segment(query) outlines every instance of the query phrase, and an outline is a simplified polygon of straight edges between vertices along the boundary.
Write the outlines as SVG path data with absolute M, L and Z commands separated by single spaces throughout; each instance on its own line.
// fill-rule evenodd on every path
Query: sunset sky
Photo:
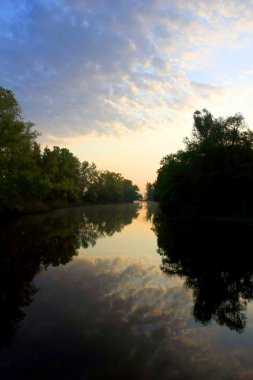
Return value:
M 119 172 L 131 179 L 144 191 L 145 183 L 154 181 L 160 161 L 164 155 L 175 152 L 183 146 L 183 138 L 191 133 L 193 112 L 197 109 L 207 108 L 214 116 L 226 116 L 239 112 L 243 114 L 249 126 L 253 128 L 253 2 L 248 0 L 47 0 L 0 0 L 0 85 L 13 91 L 23 110 L 23 119 L 33 121 L 41 133 L 40 142 L 43 147 L 57 145 L 68 148 L 82 161 L 95 162 L 98 168 Z

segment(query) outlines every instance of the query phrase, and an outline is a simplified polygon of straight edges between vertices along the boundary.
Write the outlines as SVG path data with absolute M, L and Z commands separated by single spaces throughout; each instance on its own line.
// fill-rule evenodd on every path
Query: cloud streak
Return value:
M 38 0 L 32 1 L 3 0 L 0 6 L 0 44 L 1 48 L 0 63 L 2 85 L 14 91 L 24 110 L 24 116 L 34 121 L 45 136 L 60 137 L 68 137 L 88 134 L 92 132 L 99 134 L 121 134 L 125 131 L 140 130 L 147 128 L 162 128 L 172 123 L 180 125 L 187 121 L 197 107 L 216 107 L 218 102 L 224 104 L 224 113 L 230 110 L 223 93 L 234 94 L 236 86 L 227 73 L 229 65 L 227 58 L 229 52 L 232 61 L 239 54 L 246 73 L 252 63 L 252 59 L 247 52 L 252 46 L 251 40 L 253 28 L 252 18 L 253 10 L 250 2 L 244 1 L 240 3 L 231 0 L 225 3 L 219 0 L 207 2 L 181 0 L 166 2 L 161 0 L 151 1 L 102 1 Z M 246 116 L 253 117 L 248 109 L 243 108 L 244 94 L 238 105 L 243 107 L 234 111 L 246 111 Z M 234 75 L 244 75 L 236 65 L 233 71 Z

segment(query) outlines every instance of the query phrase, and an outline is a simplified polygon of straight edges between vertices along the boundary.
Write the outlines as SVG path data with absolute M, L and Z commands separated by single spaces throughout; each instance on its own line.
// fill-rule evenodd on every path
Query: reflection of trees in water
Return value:
M 155 214 L 157 213 L 157 210 L 159 206 L 158 202 L 148 201 L 149 202 L 145 202 L 146 213 L 145 218 L 148 221 L 152 222 Z
M 34 277 L 41 269 L 45 269 L 50 265 L 55 266 L 68 263 L 77 253 L 78 248 L 92 246 L 96 244 L 97 239 L 119 232 L 138 215 L 138 205 L 118 205 L 76 209 L 72 209 L 41 215 L 25 217 L 14 221 L 4 222 L 0 225 L 0 337 L 0 348 L 9 344 L 19 321 L 24 318 L 25 314 L 22 308 L 29 305 L 32 301 L 33 296 L 37 290 L 32 281 Z
M 81 245 L 85 248 L 91 245 L 95 245 L 97 239 L 102 238 L 108 236 L 112 236 L 114 233 L 119 232 L 127 225 L 131 223 L 133 218 L 136 218 L 138 215 L 139 204 L 124 204 L 122 205 L 115 205 L 112 207 L 111 205 L 107 205 L 95 207 L 95 206 L 86 207 L 85 212 L 82 216 L 83 225 L 81 225 L 80 230 Z
M 232 223 L 194 221 L 182 222 L 169 220 L 161 214 L 155 217 L 154 221 L 155 231 L 157 235 L 159 251 L 162 257 L 162 270 L 169 275 L 177 275 L 185 279 L 185 283 L 193 292 L 194 303 L 193 314 L 196 319 L 204 324 L 209 323 L 213 318 L 218 324 L 227 326 L 231 329 L 242 333 L 246 325 L 246 308 L 248 301 L 253 300 L 253 258 L 249 249 L 252 243 L 252 226 Z

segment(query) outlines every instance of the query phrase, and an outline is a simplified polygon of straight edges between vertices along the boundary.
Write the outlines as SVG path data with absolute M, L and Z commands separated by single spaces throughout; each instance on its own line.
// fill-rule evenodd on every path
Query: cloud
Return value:
M 71 262 L 68 266 L 48 269 L 37 277 L 35 285 L 40 288 L 26 318 L 20 327 L 13 345 L 7 353 L 12 360 L 9 374 L 18 374 L 21 366 L 23 376 L 31 378 L 31 371 L 38 367 L 43 371 L 55 370 L 59 374 L 65 376 L 67 371 L 76 377 L 88 376 L 93 378 L 97 373 L 110 378 L 181 379 L 209 379 L 216 378 L 223 379 L 234 378 L 247 379 L 252 377 L 252 364 L 250 348 L 242 345 L 230 335 L 226 338 L 216 326 L 202 327 L 193 323 L 190 317 L 191 311 L 191 299 L 189 291 L 182 287 L 182 281 L 164 277 L 158 269 L 148 262 L 143 263 L 137 257 L 129 259 L 106 257 L 94 258 L 91 250 L 88 256 Z M 48 373 L 42 372 L 46 379 Z M 14 356 L 18 352 L 18 361 Z M 22 364 L 29 363 L 29 367 Z
M 239 53 L 242 57 L 252 45 L 250 37 L 253 30 L 252 15 L 253 11 L 250 2 L 229 1 L 225 3 L 218 0 L 205 2 L 184 0 L 166 2 L 161 0 L 151 1 L 109 1 L 37 0 L 33 2 L 12 0 L 8 1 L 4 0 L 0 6 L 0 67 L 2 75 L 2 85 L 14 91 L 24 110 L 24 116 L 35 122 L 38 129 L 53 139 L 91 133 L 104 134 L 121 134 L 125 131 L 140 130 L 147 128 L 162 128 L 173 123 L 180 124 L 187 120 L 197 107 L 202 106 L 208 108 L 213 106 L 213 97 L 218 98 L 221 103 L 228 76 L 226 68 L 226 53 L 229 48 L 232 60 Z M 204 72 L 205 81 L 199 80 L 199 73 L 194 74 L 195 69 Z M 245 70 L 249 70 L 252 60 L 245 65 Z M 224 61 L 223 70 L 219 73 L 219 68 Z M 241 68 L 235 67 L 234 72 L 239 73 Z M 222 50 L 224 54 L 222 60 L 219 57 Z

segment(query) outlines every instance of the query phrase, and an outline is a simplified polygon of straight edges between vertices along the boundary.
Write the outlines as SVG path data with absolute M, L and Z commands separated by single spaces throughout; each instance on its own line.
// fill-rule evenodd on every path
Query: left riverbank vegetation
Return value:
M 34 124 L 29 121 L 24 121 L 22 117 L 22 110 L 12 91 L 0 86 L 0 212 L 28 213 L 48 210 L 48 209 L 88 203 L 117 203 L 132 202 L 141 198 L 138 187 L 118 173 L 98 170 L 95 164 L 87 161 L 81 162 L 68 149 L 55 146 L 51 149 L 47 147 L 42 151 L 37 141 L 39 134 L 34 128 Z
M 183 216 L 194 214 L 217 215 L 243 215 L 248 214 L 252 215 L 253 211 L 253 133 L 247 126 L 242 115 L 238 114 L 225 118 L 216 118 L 205 109 L 201 111 L 196 111 L 193 116 L 194 120 L 192 138 L 185 138 L 185 149 L 166 156 L 162 159 L 154 187 L 154 197 L 171 213 L 181 214 Z

